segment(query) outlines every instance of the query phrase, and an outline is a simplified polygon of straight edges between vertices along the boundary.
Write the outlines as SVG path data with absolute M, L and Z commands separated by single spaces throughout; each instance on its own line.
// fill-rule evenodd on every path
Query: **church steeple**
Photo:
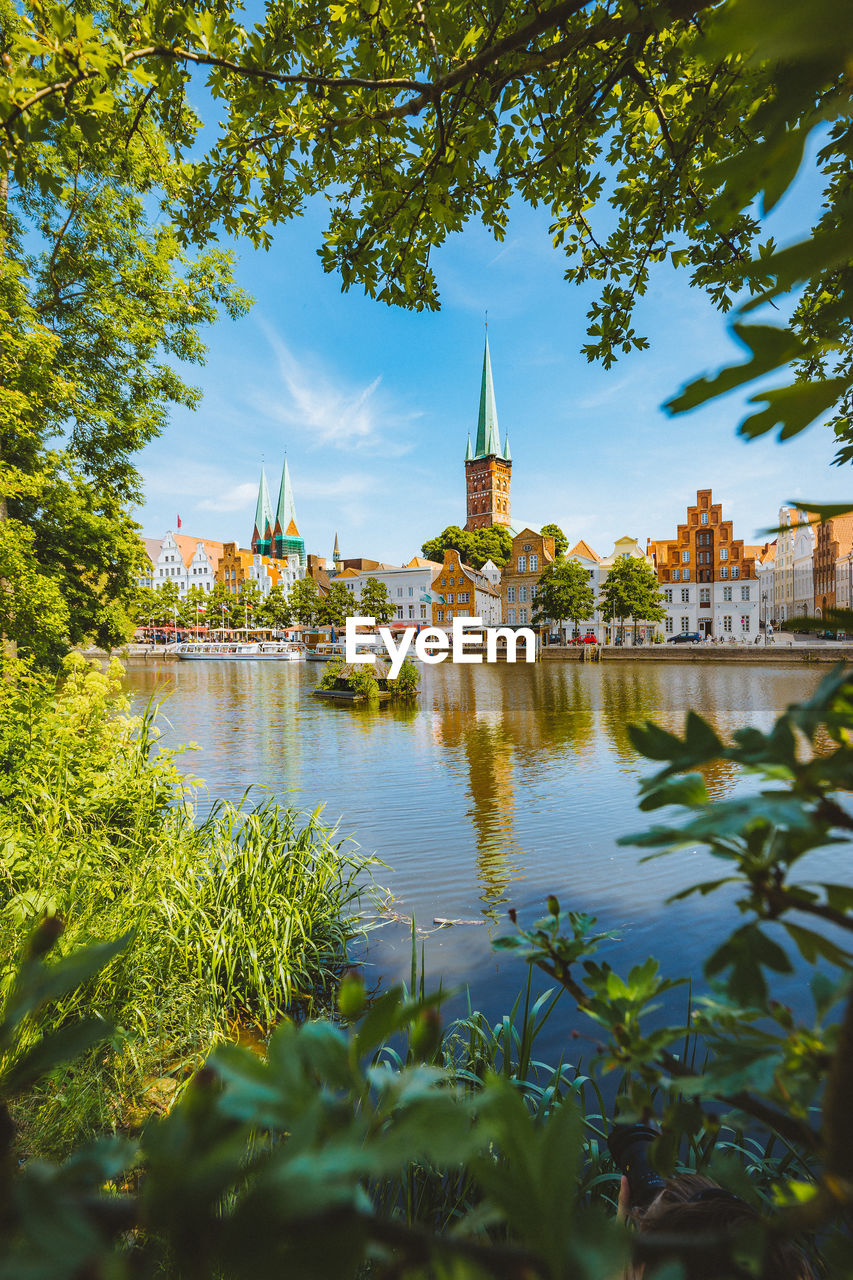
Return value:
M 498 420 L 494 393 L 488 336 L 487 331 L 485 341 L 476 444 L 475 457 L 500 456 L 501 452 L 499 437 Z
M 284 535 L 299 536 L 296 520 L 294 503 L 287 460 L 285 455 L 277 506 L 275 531 Z
M 507 435 L 505 446 L 501 447 L 493 383 L 488 335 L 486 330 L 479 408 L 476 446 L 473 452 L 469 434 L 465 460 L 466 488 L 466 531 L 498 525 L 508 527 L 511 523 L 510 489 L 512 462 Z
M 272 512 L 264 468 L 262 464 L 251 547 L 253 552 L 260 554 L 269 554 L 273 528 Z
M 336 531 L 332 558 L 335 566 L 337 568 L 341 561 L 341 557 L 337 532 Z

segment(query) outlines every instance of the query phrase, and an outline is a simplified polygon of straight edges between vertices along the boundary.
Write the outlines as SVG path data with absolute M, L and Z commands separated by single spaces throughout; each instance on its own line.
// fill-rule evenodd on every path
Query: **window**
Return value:
M 402 593 L 402 588 L 397 587 L 397 597 L 402 597 L 403 591 Z M 443 586 L 443 581 L 442 584 Z
M 420 619 L 426 619 L 427 615 L 427 610 L 426 605 L 421 604 L 420 609 Z
M 749 601 L 750 597 L 750 588 L 747 586 L 741 586 L 741 601 Z
M 532 553 L 529 558 L 529 570 L 532 572 L 536 571 L 538 567 L 538 555 Z
M 728 566 L 720 566 L 720 575 L 721 579 L 726 579 L 729 575 Z
M 436 620 L 440 622 L 443 621 L 443 609 L 436 609 Z
M 527 614 L 528 613 L 527 609 L 519 609 L 519 619 L 520 623 L 524 624 L 528 621 Z
M 454 601 L 454 594 L 451 592 L 446 595 L 446 603 L 452 604 Z
M 402 606 L 398 606 L 396 610 L 396 617 L 398 620 L 402 620 L 403 614 Z
M 452 621 L 454 615 L 452 610 L 447 610 L 446 615 L 446 621 Z
M 728 548 L 720 548 L 719 556 L 721 561 L 726 561 L 728 558 Z
M 515 624 L 516 620 L 516 611 L 513 609 L 508 609 L 508 622 L 511 624 Z
M 408 593 L 409 597 L 412 597 L 414 593 L 414 589 L 410 586 L 408 589 Z
M 457 601 L 460 603 L 469 603 L 470 599 L 470 592 L 460 592 L 457 596 Z
M 682 563 L 690 563 L 690 551 L 685 549 L 682 553 Z
M 700 516 L 701 522 L 705 526 L 708 522 L 708 513 L 703 511 Z
M 673 569 L 672 574 L 672 581 L 679 581 L 680 575 L 680 569 Z
M 521 585 L 519 588 L 519 601 L 526 602 L 528 598 L 528 590 L 526 585 Z
M 732 586 L 726 586 L 723 590 L 723 597 L 724 601 L 732 601 Z
M 414 617 L 414 606 L 410 605 L 408 607 L 408 617 L 413 620 Z
M 682 616 L 680 620 L 680 628 L 681 632 L 687 632 L 689 629 L 689 616 Z
M 730 615 L 725 615 L 723 618 L 723 628 L 725 632 L 732 632 L 732 619 Z
M 750 630 L 750 618 L 747 614 L 741 619 L 742 625 L 742 630 L 747 634 Z
M 681 603 L 689 603 L 690 598 L 690 594 L 689 589 L 682 588 L 681 593 Z
M 668 615 L 665 620 L 665 630 L 668 634 L 673 632 L 673 619 Z
M 710 588 L 701 588 L 699 593 L 700 605 L 710 605 Z
M 690 581 L 690 570 L 685 568 L 682 572 L 682 581 Z
M 672 603 L 673 595 L 672 589 L 666 589 L 664 593 L 665 603 Z
M 731 571 L 731 577 L 735 579 L 739 577 L 739 566 L 732 566 Z
M 507 589 L 507 598 L 508 602 L 514 603 L 516 599 L 516 588 L 513 586 L 509 586 Z

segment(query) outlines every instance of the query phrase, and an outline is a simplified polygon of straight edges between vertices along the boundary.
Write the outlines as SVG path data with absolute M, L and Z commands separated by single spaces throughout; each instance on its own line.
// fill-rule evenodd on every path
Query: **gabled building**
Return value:
M 848 554 L 853 546 L 853 510 L 816 524 L 813 561 L 814 600 L 816 614 L 824 617 L 827 611 L 837 608 L 836 591 L 836 564 Z
M 281 558 L 263 555 L 241 547 L 232 542 L 224 544 L 223 553 L 215 579 L 233 594 L 238 594 L 244 582 L 252 581 L 257 583 L 262 596 L 266 597 L 273 587 L 280 587 L 288 594 L 296 580 L 305 575 L 297 553 Z
M 169 531 L 162 540 L 156 564 L 153 571 L 152 584 L 155 589 L 167 581 L 174 581 L 181 595 L 194 585 L 206 591 L 212 590 L 216 577 L 216 573 L 223 554 L 223 544 L 209 539 L 200 539 Z
M 287 460 L 285 456 L 275 514 L 272 510 L 264 467 L 262 465 L 251 543 L 251 550 L 253 554 L 270 556 L 275 559 L 285 561 L 292 555 L 296 555 L 303 572 L 307 564 L 304 540 L 299 533 L 296 521 L 295 508 Z
M 466 493 L 466 531 L 498 525 L 509 526 L 511 509 L 510 491 L 512 463 L 508 435 L 502 448 L 500 440 L 487 332 L 485 342 L 476 442 L 473 450 L 469 433 L 465 461 Z
M 433 597 L 431 625 L 450 631 L 454 618 L 480 617 L 484 626 L 495 626 L 501 622 L 501 594 L 483 574 L 463 564 L 459 554 L 455 549 L 447 549 L 443 563 L 433 576 L 430 593 Z
M 676 537 L 666 540 L 649 541 L 647 549 L 664 592 L 666 615 L 663 629 L 666 635 L 694 632 L 720 639 L 754 640 L 759 630 L 759 593 L 754 558 L 759 550 L 734 537 L 732 521 L 723 519 L 721 505 L 713 503 L 711 489 L 697 491 L 696 503 L 688 507 L 685 522 L 677 526 Z

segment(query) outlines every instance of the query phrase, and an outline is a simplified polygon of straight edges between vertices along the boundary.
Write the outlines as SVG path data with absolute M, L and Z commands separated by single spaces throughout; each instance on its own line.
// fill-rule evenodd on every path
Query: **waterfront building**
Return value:
M 459 553 L 454 549 L 448 549 L 445 553 L 443 565 L 433 573 L 430 594 L 433 598 L 431 623 L 450 632 L 454 618 L 479 617 L 485 626 L 497 626 L 501 620 L 501 594 L 483 574 L 462 563 Z
M 510 557 L 502 572 L 500 584 L 501 621 L 508 625 L 531 625 L 535 610 L 535 597 L 538 580 L 544 570 L 555 558 L 555 546 L 553 538 L 541 534 L 525 527 L 513 540 Z
M 605 584 L 610 571 L 617 560 L 623 556 L 644 560 L 650 569 L 655 570 L 654 560 L 648 549 L 644 551 L 636 538 L 629 535 L 624 535 L 615 540 L 612 552 L 606 557 L 599 559 L 597 569 L 596 607 L 591 626 L 596 634 L 599 643 L 612 643 L 617 639 L 618 620 L 611 617 L 600 606 L 600 590 Z M 643 642 L 650 642 L 655 634 L 660 632 L 661 624 L 633 618 L 624 622 L 629 639 L 636 633 L 638 639 Z
M 416 557 L 405 566 L 380 565 L 374 569 L 365 570 L 354 575 L 353 586 L 355 596 L 359 601 L 368 579 L 374 579 L 385 586 L 395 611 L 390 625 L 401 624 L 418 628 L 430 625 L 432 618 L 432 581 L 443 565 L 420 557 Z
M 501 570 L 490 558 L 481 566 L 480 571 L 496 588 L 500 588 L 501 574 Z
M 798 518 L 796 509 L 788 507 L 781 507 L 778 516 L 778 524 L 781 531 L 777 534 L 774 576 L 775 580 L 776 620 L 780 624 L 795 616 L 794 601 L 794 541 Z
M 764 629 L 769 624 L 775 625 L 777 616 L 776 590 L 777 586 L 776 557 L 779 543 L 775 541 L 763 546 L 755 560 L 756 575 L 758 583 L 760 609 L 759 625 Z
M 223 551 L 223 544 L 209 539 L 200 539 L 168 531 L 162 540 L 151 580 L 153 588 L 159 587 L 166 581 L 174 581 L 182 596 L 191 586 L 199 587 L 206 591 L 212 590 Z
M 853 510 L 818 523 L 814 527 L 815 537 L 813 557 L 814 601 L 816 615 L 823 617 L 826 611 L 836 609 L 836 566 L 838 561 L 849 553 L 853 544 Z
M 673 539 L 649 541 L 647 548 L 663 590 L 666 613 L 663 629 L 667 636 L 684 632 L 696 632 L 719 639 L 754 640 L 759 630 L 759 594 L 754 561 L 760 550 L 734 537 L 732 522 L 723 519 L 721 505 L 713 503 L 711 489 L 698 491 L 695 505 L 688 506 L 685 523 L 677 525 L 676 535 Z
M 579 630 L 582 636 L 589 631 L 593 631 L 598 642 L 605 640 L 606 624 L 602 618 L 598 603 L 602 573 L 601 569 L 602 559 L 598 554 L 585 540 L 581 539 L 565 555 L 565 559 L 577 561 L 585 570 L 592 588 L 595 602 L 595 608 L 590 618 L 579 621 Z M 561 639 L 565 644 L 573 639 L 573 623 L 569 620 L 562 620 L 560 624 Z
M 512 463 L 508 435 L 502 448 L 500 440 L 487 332 L 485 342 L 476 442 L 473 450 L 469 433 L 465 461 L 466 495 L 466 531 L 498 525 L 509 526 L 511 507 L 510 491 Z
M 840 610 L 853 610 L 853 549 L 849 550 L 836 561 L 835 575 L 836 579 L 835 598 L 835 607 Z
M 814 571 L 815 525 L 811 524 L 808 513 L 798 510 L 794 513 L 793 548 L 792 554 L 793 568 L 793 617 L 815 616 L 815 588 Z
M 216 576 L 216 581 L 222 584 L 231 594 L 238 594 L 243 583 L 247 581 L 256 582 L 263 597 L 267 596 L 272 588 L 279 586 L 288 594 L 297 579 L 306 575 L 297 550 L 282 558 L 259 554 L 249 549 L 241 548 L 234 542 L 224 544 L 222 557 Z
M 137 577 L 137 583 L 140 588 L 152 589 L 156 584 L 156 571 L 162 543 L 161 539 L 142 537 L 140 541 L 142 549 L 141 567 Z

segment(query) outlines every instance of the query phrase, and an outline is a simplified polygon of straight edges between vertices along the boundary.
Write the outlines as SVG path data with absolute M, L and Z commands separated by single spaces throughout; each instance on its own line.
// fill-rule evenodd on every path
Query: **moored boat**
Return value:
M 223 641 L 225 642 L 188 642 L 177 645 L 176 654 L 181 661 L 212 661 L 254 660 L 295 661 L 302 660 L 306 654 L 301 647 L 291 642 L 278 642 L 274 641 L 256 642 Z

